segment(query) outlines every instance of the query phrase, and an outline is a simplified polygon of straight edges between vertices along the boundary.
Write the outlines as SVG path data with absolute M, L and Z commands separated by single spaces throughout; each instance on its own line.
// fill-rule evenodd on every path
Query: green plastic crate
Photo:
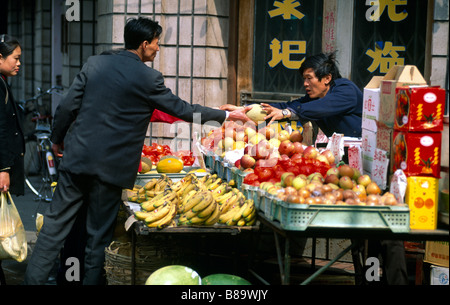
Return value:
M 335 205 L 331 206 L 321 205 L 291 204 L 283 201 L 278 203 L 280 209 L 279 212 L 281 227 L 287 230 L 294 230 L 303 231 L 310 227 L 343 228 L 389 229 L 393 232 L 410 232 L 410 215 L 408 206 L 357 206 Z

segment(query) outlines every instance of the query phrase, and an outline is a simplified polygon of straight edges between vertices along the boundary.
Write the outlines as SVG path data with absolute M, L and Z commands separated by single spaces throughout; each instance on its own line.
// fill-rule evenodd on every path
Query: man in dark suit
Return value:
M 226 119 L 247 122 L 244 110 L 227 112 L 198 105 L 192 105 L 182 100 L 165 87 L 163 77 L 161 73 L 147 66 L 144 62 L 153 61 L 159 49 L 159 40 L 162 30 L 158 23 L 146 18 L 139 18 L 128 21 L 124 29 L 125 50 L 106 56 L 101 55 L 90 57 L 77 76 L 55 114 L 54 125 L 51 139 L 54 151 L 60 154 L 64 143 L 64 154 L 59 167 L 59 178 L 52 202 L 44 216 L 44 224 L 41 230 L 25 275 L 25 284 L 44 284 L 62 246 L 82 208 L 86 208 L 86 241 L 83 284 L 103 284 L 104 251 L 112 239 L 114 226 L 120 204 L 122 188 L 132 188 L 135 182 L 144 141 L 151 115 L 157 109 L 188 122 L 204 123 L 213 122 L 222 124 Z M 194 119 L 197 112 L 200 116 L 199 120 Z

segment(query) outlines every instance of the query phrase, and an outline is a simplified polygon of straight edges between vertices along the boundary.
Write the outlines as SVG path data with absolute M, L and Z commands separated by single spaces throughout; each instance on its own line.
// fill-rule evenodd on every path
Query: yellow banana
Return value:
M 210 190 L 214 190 L 219 187 L 222 182 L 222 179 L 221 178 L 217 178 L 214 182 L 207 186 L 207 189 Z
M 232 219 L 236 213 L 240 210 L 240 206 L 238 205 L 236 205 L 224 214 L 221 214 L 218 222 L 224 224 L 225 222 L 226 224 L 228 220 L 232 220 Z
M 146 193 L 146 189 L 144 188 L 140 188 L 140 190 L 139 188 L 137 192 L 139 196 L 140 193 L 141 194 L 145 194 Z
M 158 229 L 162 229 L 166 227 L 171 224 L 176 214 L 176 206 L 172 205 L 171 204 L 171 209 L 168 214 L 159 220 L 149 224 L 147 222 L 147 226 L 151 227 L 155 225 Z
M 195 183 L 191 183 L 186 186 L 186 187 L 181 189 L 179 195 L 179 196 L 183 198 L 185 196 L 191 191 L 195 189 L 196 189 L 196 185 Z
M 132 195 L 134 196 L 130 196 L 126 199 L 131 202 L 137 202 L 138 200 L 138 196 L 136 195 Z
M 193 195 L 190 200 L 185 203 L 182 211 L 180 212 L 183 213 L 184 213 L 188 211 L 197 204 L 204 199 L 204 195 L 201 191 Z
M 244 219 L 242 218 L 235 224 L 238 226 L 244 226 L 246 223 Z
M 185 214 L 184 214 L 180 216 L 178 220 L 178 225 L 186 225 L 188 221 L 188 220 Z
M 216 203 L 215 209 L 211 215 L 207 218 L 203 224 L 209 226 L 216 224 L 218 222 L 220 215 L 220 206 L 217 204 Z
M 145 194 L 139 194 L 137 197 L 137 201 L 138 203 L 142 203 L 143 202 L 147 200 L 145 199 L 147 199 Z
M 204 199 L 196 205 L 192 207 L 192 211 L 198 213 L 198 212 L 203 210 L 204 209 L 212 203 L 214 199 L 211 193 L 209 192 L 205 192 L 204 197 Z
M 151 215 L 150 212 L 144 211 L 136 211 L 134 214 L 136 219 L 138 220 L 142 220 L 142 221 L 146 219 L 147 217 Z
M 161 198 L 157 200 L 153 203 L 153 207 L 156 208 L 157 208 L 167 203 L 171 202 L 178 196 L 176 192 L 170 191 Z
M 203 223 L 206 220 L 203 218 L 201 218 L 197 216 L 195 216 L 190 219 L 189 218 L 188 224 L 198 225 Z
M 217 197 L 216 200 L 219 204 L 223 204 L 227 200 L 232 197 L 234 193 L 233 191 L 229 191 L 229 192 L 224 193 Z
M 217 205 L 217 203 L 213 200 L 207 207 L 202 210 L 198 212 L 198 217 L 202 218 L 206 218 L 210 216 L 215 210 Z
M 187 220 L 189 220 L 194 217 L 197 216 L 198 212 L 194 212 L 192 209 L 187 211 L 182 215 L 185 215 Z
M 164 192 L 160 192 L 159 194 L 149 200 L 145 201 L 141 203 L 141 208 L 144 210 L 153 210 L 153 205 L 156 201 L 160 199 L 164 196 Z
M 223 214 L 225 213 L 239 201 L 241 197 L 240 194 L 240 192 L 236 192 L 233 196 L 228 199 L 225 203 L 221 205 L 221 213 Z
M 255 219 L 257 214 L 255 209 L 253 209 L 253 210 L 248 216 L 244 217 L 244 219 L 246 222 L 246 223 L 251 221 Z
M 255 223 L 256 219 L 256 217 L 253 218 L 253 219 L 248 222 L 246 222 L 246 226 L 251 226 Z
M 172 208 L 172 206 L 171 204 L 167 204 L 151 212 L 151 215 L 146 218 L 145 221 L 147 224 L 153 222 L 162 218 L 168 214 Z
M 228 226 L 233 226 L 237 224 L 237 221 L 232 220 L 234 219 L 230 219 L 224 223 Z
M 232 219 L 234 223 L 235 222 L 240 221 L 238 220 L 242 218 L 242 215 L 244 211 L 247 207 L 248 206 L 248 202 L 244 202 L 244 203 L 236 213 L 233 217 Z
M 247 208 L 243 211 L 242 215 L 244 218 L 248 216 L 255 208 L 254 201 L 252 199 L 248 199 L 247 201 L 248 205 L 247 203 Z
M 183 198 L 182 199 L 178 207 L 178 213 L 181 213 L 183 210 L 186 203 L 187 202 L 198 192 L 196 190 L 192 190 Z
M 210 174 L 207 174 L 202 177 L 198 179 L 198 181 L 204 184 L 209 178 L 210 176 Z
M 150 190 L 153 189 L 153 188 L 157 182 L 159 180 L 155 178 L 152 179 L 145 184 L 143 188 L 146 190 Z

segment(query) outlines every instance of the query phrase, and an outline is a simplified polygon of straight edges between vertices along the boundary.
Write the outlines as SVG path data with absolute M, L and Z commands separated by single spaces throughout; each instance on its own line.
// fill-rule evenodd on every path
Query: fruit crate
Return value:
M 303 231 L 310 227 L 321 228 L 354 228 L 377 229 L 389 229 L 393 232 L 410 232 L 409 208 L 406 206 L 359 206 L 337 205 L 330 206 L 320 205 L 294 204 L 288 203 L 283 201 L 278 203 L 279 209 L 276 214 L 278 214 L 274 219 L 279 219 L 282 229 L 291 230 Z
M 234 178 L 234 174 L 232 170 L 232 166 L 231 165 L 227 163 L 223 163 L 223 168 L 224 166 L 223 172 L 224 170 L 223 176 L 224 174 L 224 179 L 228 182 L 232 181 L 230 180 L 235 180 Z
M 205 158 L 205 166 L 210 169 L 213 169 L 214 167 L 214 156 L 212 155 L 205 155 L 204 160 Z
M 259 187 L 255 186 L 248 185 L 246 184 L 242 184 L 242 186 L 241 190 L 244 195 L 246 199 L 253 199 L 254 201 L 255 206 L 258 210 L 260 204 L 260 200 Z
M 242 171 L 235 167 L 233 167 L 233 172 L 234 170 L 235 174 L 237 188 L 242 190 L 243 182 L 245 176 L 249 173 L 247 172 Z

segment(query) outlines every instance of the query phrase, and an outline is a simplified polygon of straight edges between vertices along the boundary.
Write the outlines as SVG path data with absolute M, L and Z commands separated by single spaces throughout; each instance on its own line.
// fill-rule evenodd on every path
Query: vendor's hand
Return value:
M 61 158 L 63 156 L 64 144 L 52 144 L 52 150 L 55 156 Z
M 270 119 L 270 122 L 267 124 L 269 125 L 273 123 L 274 121 L 278 121 L 283 119 L 282 109 L 279 109 L 270 105 L 265 103 L 261 103 L 262 108 L 269 114 L 263 119 L 266 120 Z
M 220 110 L 233 111 L 244 107 L 239 107 L 235 105 L 230 104 L 226 104 L 219 107 Z
M 9 191 L 10 183 L 10 176 L 9 172 L 5 171 L 6 172 L 0 172 L 0 192 L 5 193 Z

